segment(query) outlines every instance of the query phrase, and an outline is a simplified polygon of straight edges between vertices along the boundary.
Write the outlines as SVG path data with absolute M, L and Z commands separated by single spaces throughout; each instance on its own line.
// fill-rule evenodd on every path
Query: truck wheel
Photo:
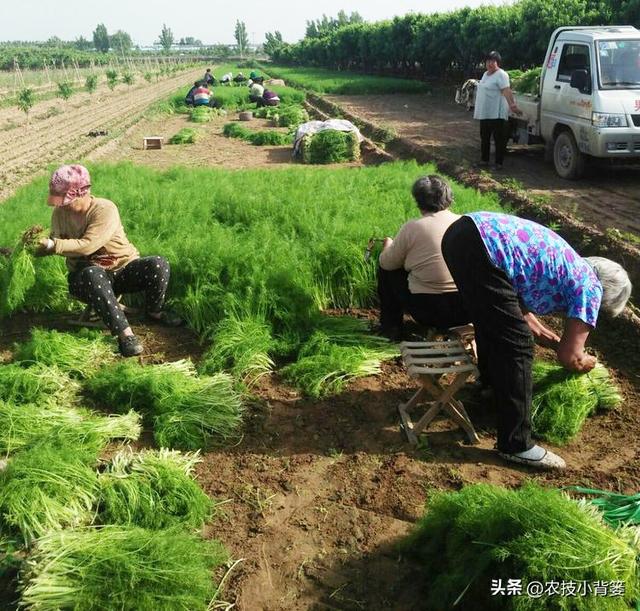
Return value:
M 562 131 L 557 137 L 554 143 L 553 154 L 554 165 L 557 173 L 560 177 L 569 180 L 574 180 L 580 178 L 584 171 L 584 156 L 580 151 L 571 132 L 567 131 Z

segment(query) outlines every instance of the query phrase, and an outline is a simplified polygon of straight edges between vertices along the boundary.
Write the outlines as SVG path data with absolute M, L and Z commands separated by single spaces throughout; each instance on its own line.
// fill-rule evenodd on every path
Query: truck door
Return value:
M 556 60 L 557 64 L 552 69 L 547 71 L 544 96 L 543 109 L 548 119 L 547 124 L 562 123 L 571 127 L 579 147 L 582 152 L 588 153 L 590 146 L 589 141 L 592 107 L 593 75 L 590 48 L 588 44 L 566 41 L 560 42 Z M 589 86 L 582 91 L 570 86 L 572 75 L 577 70 L 583 70 L 587 72 Z

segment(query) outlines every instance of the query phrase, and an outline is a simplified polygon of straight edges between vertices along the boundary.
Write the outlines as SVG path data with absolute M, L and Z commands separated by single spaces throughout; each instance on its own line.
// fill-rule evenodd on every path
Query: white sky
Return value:
M 414 12 L 427 13 L 483 4 L 504 4 L 502 0 L 333 0 L 312 1 L 306 0 L 246 0 L 240 1 L 193 0 L 0 0 L 0 41 L 13 40 L 45 40 L 54 35 L 69 41 L 81 35 L 90 38 L 97 23 L 104 23 L 110 33 L 122 28 L 131 35 L 135 44 L 148 45 L 157 40 L 163 21 L 172 29 L 176 39 L 192 35 L 206 43 L 234 43 L 233 33 L 236 19 L 244 20 L 252 43 L 263 43 L 265 32 L 280 30 L 286 42 L 294 42 L 303 36 L 306 20 L 321 18 L 323 13 L 334 17 L 341 8 L 348 13 L 358 11 L 366 21 L 374 21 Z

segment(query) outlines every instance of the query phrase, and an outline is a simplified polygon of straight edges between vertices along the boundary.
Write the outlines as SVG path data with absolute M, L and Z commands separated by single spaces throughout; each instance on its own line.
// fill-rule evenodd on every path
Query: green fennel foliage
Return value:
M 217 325 L 211 334 L 211 346 L 203 357 L 199 367 L 200 373 L 211 374 L 221 371 L 229 371 L 237 378 L 249 384 L 253 383 L 273 369 L 274 363 L 269 355 L 275 351 L 275 343 L 269 324 L 263 319 L 257 318 L 241 318 L 236 315 L 232 314 Z
M 183 128 L 169 139 L 169 144 L 192 144 L 196 142 L 198 138 L 198 133 L 196 130 L 189 128 Z
M 0 365 L 0 400 L 15 404 L 38 403 L 48 400 L 54 401 L 60 404 L 70 405 L 76 402 L 80 387 L 78 383 L 56 367 L 39 364 L 35 364 L 25 368 L 18 364 L 13 363 L 5 365 Z
M 107 468 L 99 476 L 100 499 L 97 519 L 100 524 L 134 525 L 150 529 L 160 529 L 179 526 L 195 530 L 201 528 L 212 515 L 214 504 L 193 478 L 192 471 L 199 458 L 197 454 L 184 454 L 168 450 L 147 450 L 134 454 L 128 448 L 113 456 Z
M 273 170 L 242 170 L 231 172 L 215 168 L 200 169 L 179 167 L 163 172 L 130 164 L 101 164 L 90 167 L 93 193 L 116 202 L 129 239 L 143 254 L 158 253 L 167 257 L 173 270 L 167 298 L 197 333 L 208 337 L 219 322 L 232 311 L 242 318 L 262 317 L 270 324 L 276 342 L 299 335 L 303 340 L 312 332 L 315 318 L 323 308 L 372 308 L 376 302 L 375 283 L 376 261 L 363 261 L 363 251 L 371 235 L 395 235 L 403 223 L 420 215 L 410 193 L 412 183 L 421 175 L 435 172 L 433 167 L 410 163 L 389 163 L 377 167 L 335 168 L 296 166 Z M 24 227 L 36 222 L 47 223 L 50 212 L 41 202 L 48 186 L 45 176 L 24 187 L 0 207 L 0 244 L 15 243 Z M 497 197 L 452 184 L 455 197 L 453 210 L 459 214 L 474 210 L 500 210 Z M 46 257 L 64 269 L 62 257 Z M 297 349 L 288 342 L 286 354 Z
M 283 79 L 290 84 L 319 93 L 352 95 L 414 93 L 424 93 L 429 91 L 429 86 L 422 81 L 392 77 L 370 76 L 353 72 L 343 71 L 338 72 L 321 68 L 299 67 L 289 67 L 269 65 L 268 69 L 271 75 Z
M 0 472 L 0 533 L 20 537 L 27 545 L 50 530 L 79 525 L 90 521 L 92 508 L 97 498 L 97 478 L 95 470 L 91 465 L 97 461 L 97 454 L 84 446 L 44 441 L 13 455 L 5 470 Z
M 62 444 L 66 447 L 81 447 L 98 455 L 112 439 L 137 440 L 141 432 L 140 416 L 133 411 L 120 415 L 104 415 L 84 409 L 65 406 L 49 402 L 36 405 L 32 404 L 18 405 L 0 402 L 0 453 L 7 455 L 26 447 L 36 444 L 45 439 L 53 443 Z
M 264 130 L 260 131 L 253 131 L 248 129 L 239 123 L 227 123 L 223 129 L 223 134 L 228 137 L 238 138 L 259 146 L 268 145 L 277 146 L 288 145 L 292 144 L 292 139 L 290 135 L 281 132 Z
M 85 330 L 74 334 L 38 328 L 32 328 L 30 339 L 16 345 L 14 356 L 15 360 L 26 365 L 37 363 L 41 365 L 54 366 L 74 377 L 86 378 L 99 368 L 101 364 L 113 361 L 116 357 L 112 347 L 100 333 Z
M 450 609 L 457 600 L 461 608 L 477 609 L 494 608 L 495 598 L 491 596 L 491 580 L 521 578 L 525 584 L 533 580 L 544 583 L 552 581 L 622 581 L 626 586 L 622 597 L 603 597 L 589 596 L 565 598 L 554 596 L 535 598 L 524 596 L 500 597 L 500 608 L 517 611 L 567 610 L 588 611 L 627 610 L 640 594 L 640 573 L 636 559 L 640 550 L 638 536 L 633 529 L 621 528 L 614 531 L 603 522 L 596 509 L 584 503 L 578 504 L 559 491 L 544 489 L 531 483 L 518 490 L 510 490 L 490 485 L 480 484 L 465 487 L 460 492 L 436 492 L 428 500 L 426 513 L 404 545 L 405 549 L 422 566 L 425 581 L 424 608 L 436 611 Z
M 356 161 L 360 159 L 360 144 L 357 135 L 353 132 L 346 132 L 330 129 L 313 134 L 307 134 L 302 139 L 302 159 L 304 163 L 313 164 L 321 164 L 340 163 L 352 161 Z
M 114 411 L 127 411 L 132 407 L 144 414 L 147 422 L 153 426 L 155 441 L 162 447 L 190 450 L 203 449 L 236 437 L 242 422 L 242 406 L 241 397 L 234 388 L 232 380 L 228 375 L 221 373 L 210 376 L 197 376 L 192 366 L 181 363 L 173 364 L 142 366 L 136 363 L 120 362 L 101 369 L 85 383 L 86 394 L 95 402 Z
M 151 530 L 130 526 L 106 526 L 101 528 L 89 527 L 50 532 L 39 540 L 30 558 L 28 568 L 22 575 L 22 603 L 32 608 L 47 611 L 70 609 L 78 611 L 174 611 L 178 610 L 205 611 L 216 592 L 212 571 L 225 563 L 229 555 L 218 541 L 206 541 L 181 529 Z
M 585 374 L 572 373 L 553 363 L 537 360 L 533 364 L 532 426 L 534 434 L 553 443 L 560 445 L 571 441 L 581 430 L 587 417 L 599 409 L 610 409 L 620 404 L 622 398 L 614 383 L 610 379 L 608 371 L 602 364 L 598 364 L 593 370 Z

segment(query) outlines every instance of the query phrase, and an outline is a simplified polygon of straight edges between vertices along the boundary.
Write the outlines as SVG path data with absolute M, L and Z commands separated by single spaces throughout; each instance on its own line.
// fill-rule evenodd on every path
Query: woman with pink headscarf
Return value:
M 146 300 L 146 312 L 150 319 L 174 326 L 181 324 L 181 320 L 162 309 L 170 275 L 170 268 L 167 260 L 159 256 L 140 257 L 138 250 L 127 239 L 116 205 L 109 200 L 95 197 L 91 194 L 91 182 L 88 170 L 83 165 L 65 165 L 55 170 L 50 181 L 48 203 L 52 207 L 51 237 L 41 242 L 41 254 L 56 254 L 65 256 L 69 273 L 68 279 L 70 294 L 81 301 L 91 305 L 118 341 L 121 354 L 126 357 L 140 355 L 143 350 L 115 296 L 127 293 L 144 292 Z

